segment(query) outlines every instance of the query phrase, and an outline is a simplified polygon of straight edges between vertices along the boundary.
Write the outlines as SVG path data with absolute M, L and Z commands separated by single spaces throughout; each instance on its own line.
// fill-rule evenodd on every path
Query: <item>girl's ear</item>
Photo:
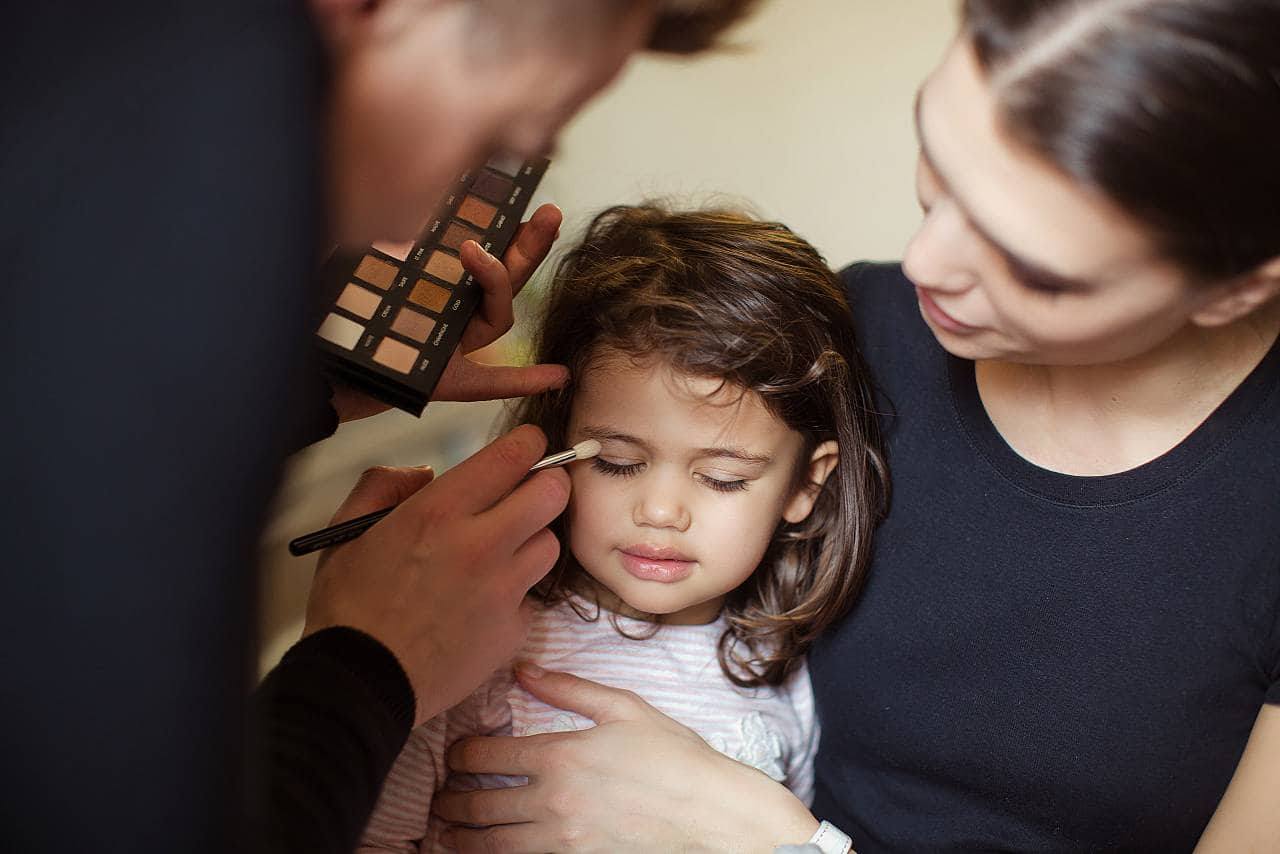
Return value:
M 810 515 L 824 483 L 837 464 L 839 455 L 838 443 L 833 440 L 828 440 L 820 444 L 813 452 L 807 464 L 803 483 L 790 498 L 782 514 L 785 521 L 794 524 L 802 522 Z

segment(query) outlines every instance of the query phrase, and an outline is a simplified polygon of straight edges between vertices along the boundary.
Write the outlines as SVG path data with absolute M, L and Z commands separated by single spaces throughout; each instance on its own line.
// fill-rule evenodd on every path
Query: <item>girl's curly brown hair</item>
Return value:
M 728 628 L 719 642 L 719 661 L 726 676 L 741 687 L 781 684 L 820 633 L 847 612 L 865 582 L 871 534 L 886 504 L 888 483 L 868 372 L 856 345 L 853 322 L 840 281 L 813 247 L 779 223 L 761 222 L 729 210 L 675 212 L 656 205 L 610 208 L 595 218 L 581 243 L 558 263 L 546 301 L 535 355 L 539 362 L 564 364 L 579 378 L 604 348 L 646 361 L 656 356 L 681 374 L 718 380 L 758 395 L 770 412 L 805 438 L 804 461 L 826 439 L 838 442 L 838 460 L 807 519 L 798 525 L 781 522 L 757 572 L 725 598 Z M 525 399 L 517 408 L 511 422 L 536 424 L 546 433 L 550 447 L 564 447 L 575 389 L 572 379 L 564 388 Z M 566 548 L 559 563 L 533 591 L 546 605 L 565 600 L 569 592 L 582 589 L 583 570 Z M 556 534 L 566 543 L 563 518 L 555 524 Z

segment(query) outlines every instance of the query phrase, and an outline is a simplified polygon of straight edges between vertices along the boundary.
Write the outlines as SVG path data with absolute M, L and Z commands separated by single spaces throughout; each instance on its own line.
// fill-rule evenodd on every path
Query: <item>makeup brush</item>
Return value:
M 292 540 L 287 546 L 293 556 L 301 556 L 356 539 L 376 523 L 394 510 L 392 506 L 331 526 L 315 531 Z M 592 438 L 578 443 L 570 449 L 547 456 L 532 466 L 527 474 L 531 475 L 542 470 L 564 465 L 573 461 L 593 458 L 601 451 L 601 444 Z

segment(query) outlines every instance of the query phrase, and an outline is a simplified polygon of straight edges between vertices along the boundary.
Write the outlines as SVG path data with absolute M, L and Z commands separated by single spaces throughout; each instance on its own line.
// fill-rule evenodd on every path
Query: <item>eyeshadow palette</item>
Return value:
M 527 161 L 497 156 L 482 167 L 461 176 L 428 226 L 412 244 L 379 244 L 361 249 L 344 248 L 334 252 L 321 271 L 327 308 L 315 335 L 326 369 L 337 379 L 414 415 L 421 415 L 471 316 L 482 300 L 481 288 L 464 269 L 458 253 L 464 241 L 473 240 L 499 259 L 504 254 L 550 161 L 544 159 Z

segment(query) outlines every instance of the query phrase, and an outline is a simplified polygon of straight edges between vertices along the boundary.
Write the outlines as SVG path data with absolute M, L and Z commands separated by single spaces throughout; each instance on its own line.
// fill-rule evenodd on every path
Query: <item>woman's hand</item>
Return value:
M 304 636 L 331 626 L 352 626 L 379 640 L 397 657 L 417 697 L 415 726 L 460 701 L 511 656 L 524 639 L 530 618 L 523 596 L 556 562 L 560 545 L 546 526 L 565 509 L 569 493 L 569 477 L 561 470 L 543 471 L 525 480 L 529 468 L 545 451 L 545 437 L 534 427 L 522 426 L 505 435 L 435 480 L 423 469 L 373 469 L 359 482 L 333 520 L 338 523 L 392 504 L 397 508 L 357 539 L 328 550 L 318 565 L 307 607 Z
M 498 340 L 514 326 L 513 300 L 548 254 L 558 235 L 563 216 L 557 206 L 546 204 L 538 208 L 530 219 L 520 226 L 502 261 L 498 261 L 472 240 L 464 243 L 459 253 L 463 265 L 483 291 L 483 301 L 471 319 L 432 396 L 432 400 L 465 401 L 493 400 L 526 396 L 562 385 L 569 378 L 566 367 L 551 365 L 514 366 L 484 364 L 468 358 L 469 354 Z M 381 413 L 391 407 L 348 386 L 335 386 L 332 402 L 342 423 Z
M 786 788 L 758 771 L 719 754 L 691 730 L 665 716 L 632 693 L 527 665 L 518 670 L 521 684 L 545 702 L 583 714 L 598 724 L 590 730 L 512 738 L 473 738 L 457 743 L 448 755 L 451 768 L 457 772 L 525 775 L 531 780 L 526 787 L 440 793 L 432 809 L 445 820 L 483 828 L 451 827 L 445 844 L 462 852 L 647 852 L 660 851 L 771 852 L 776 845 L 806 842 L 819 824 Z

